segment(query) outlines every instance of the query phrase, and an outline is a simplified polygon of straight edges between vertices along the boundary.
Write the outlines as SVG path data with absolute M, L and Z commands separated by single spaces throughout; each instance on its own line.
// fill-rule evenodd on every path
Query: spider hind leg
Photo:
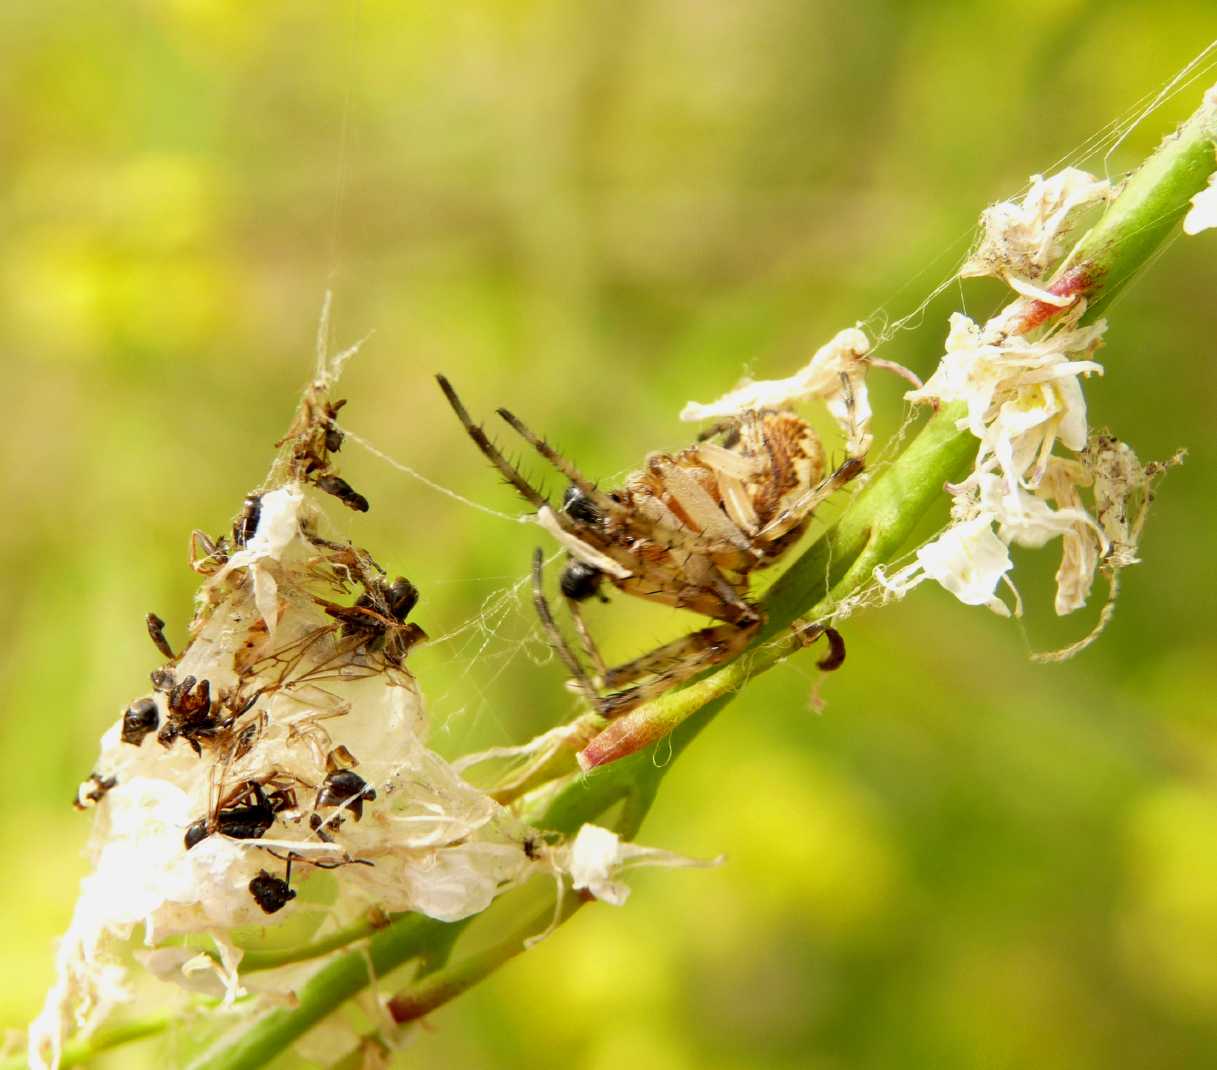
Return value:
M 605 674 L 605 687 L 622 689 L 600 697 L 596 706 L 605 717 L 616 718 L 652 700 L 704 671 L 731 659 L 744 650 L 761 626 L 762 618 L 758 616 L 755 620 L 740 624 L 720 624 L 689 633 L 631 661 L 609 669 Z M 622 686 L 640 678 L 641 682 L 629 687 Z

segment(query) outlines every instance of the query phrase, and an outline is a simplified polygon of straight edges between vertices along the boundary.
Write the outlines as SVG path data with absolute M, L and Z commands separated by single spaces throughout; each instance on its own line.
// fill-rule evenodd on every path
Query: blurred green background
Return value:
M 69 919 L 88 822 L 67 804 L 100 735 L 157 662 L 141 618 L 155 608 L 177 643 L 190 614 L 189 530 L 221 530 L 262 475 L 308 373 L 321 294 L 332 287 L 337 342 L 374 332 L 344 382 L 346 425 L 433 479 L 495 509 L 519 510 L 444 408 L 430 375 L 445 370 L 480 415 L 506 403 L 603 479 L 690 437 L 675 415 L 685 400 L 717 397 L 743 374 L 787 375 L 840 327 L 909 313 L 965 252 L 977 213 L 1151 95 L 1216 34 L 1212 4 L 779 2 L 292 3 L 19 1 L 0 6 L 0 342 L 6 365 L 0 537 L 0 836 L 6 859 L 0 1022 L 19 1027 L 37 1010 L 51 975 L 52 940 Z M 757 680 L 672 771 L 642 839 L 693 855 L 729 855 L 718 871 L 638 873 L 626 908 L 597 907 L 421 1028 L 401 1063 L 411 1067 L 985 1068 L 1196 1067 L 1217 1061 L 1217 765 L 1213 533 L 1216 237 L 1179 241 L 1111 311 L 1104 379 L 1087 386 L 1093 424 L 1111 426 L 1147 459 L 1190 447 L 1189 463 L 1166 479 L 1113 624 L 1099 644 L 1065 666 L 1034 666 L 1026 653 L 1077 639 L 1098 607 L 1059 623 L 1050 610 L 1056 548 L 1017 558 L 1028 614 L 1022 627 L 964 607 L 936 588 L 847 621 L 848 665 L 821 685 L 825 711 L 811 710 L 812 655 Z M 556 664 L 538 665 L 524 598 L 483 627 L 460 628 L 523 571 L 539 534 L 457 505 L 350 444 L 342 471 L 374 504 L 367 517 L 339 516 L 355 538 L 424 591 L 416 618 L 444 641 L 412 657 L 445 752 L 520 740 L 571 711 Z M 952 287 L 883 353 L 928 373 L 954 307 L 987 313 L 996 290 Z M 692 622 L 619 598 L 592 617 L 611 654 L 624 657 Z M 1134 165 L 1197 100 L 1212 74 L 1138 126 L 1109 160 L 1113 178 Z M 879 441 L 902 419 L 899 382 L 876 386 Z M 149 1046 L 110 1056 L 107 1067 L 164 1065 Z

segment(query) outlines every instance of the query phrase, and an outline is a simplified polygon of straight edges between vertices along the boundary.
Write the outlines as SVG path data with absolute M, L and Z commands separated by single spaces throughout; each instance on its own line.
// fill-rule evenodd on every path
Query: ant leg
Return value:
M 531 504 L 538 510 L 547 504 L 542 496 L 491 442 L 481 427 L 475 424 L 448 380 L 443 375 L 436 375 L 437 380 L 451 406 L 467 432 L 482 453 L 491 461 L 504 477 Z

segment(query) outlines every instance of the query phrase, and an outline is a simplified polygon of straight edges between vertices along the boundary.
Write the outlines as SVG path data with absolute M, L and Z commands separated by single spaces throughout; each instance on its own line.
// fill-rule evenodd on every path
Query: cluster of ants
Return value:
M 165 622 L 153 612 L 146 619 L 149 636 L 167 663 L 150 674 L 154 692 L 164 696 L 162 704 L 153 695 L 136 700 L 123 712 L 121 742 L 139 747 L 152 732 L 160 746 L 171 749 L 180 737 L 201 758 L 205 749 L 217 756 L 217 768 L 228 769 L 252 749 L 266 724 L 266 714 L 257 709 L 259 700 L 270 692 L 338 676 L 345 678 L 399 671 L 410 648 L 426 636 L 420 627 L 406 619 L 420 597 L 415 586 L 402 576 L 392 580 L 362 549 L 325 540 L 304 524 L 301 532 L 319 552 L 308 573 L 342 592 L 357 584 L 363 592 L 349 605 L 311 596 L 331 621 L 269 655 L 260 654 L 267 632 L 260 620 L 233 661 L 241 679 L 259 678 L 260 686 L 249 695 L 241 687 L 215 694 L 210 681 L 176 673 L 179 660 L 165 635 Z M 326 754 L 326 777 L 316 785 L 273 771 L 225 790 L 222 783 L 207 814 L 187 826 L 182 840 L 187 851 L 213 834 L 244 840 L 260 840 L 282 814 L 301 818 L 297 793 L 301 788 L 315 792 L 307 823 L 317 839 L 330 844 L 347 814 L 357 822 L 378 793 L 352 768 L 359 763 L 346 747 L 339 745 Z M 294 425 L 278 444 L 290 443 L 286 458 L 292 479 L 312 484 L 357 511 L 367 511 L 368 501 L 332 470 L 330 455 L 340 449 L 344 435 L 333 421 L 344 402 L 330 403 L 319 385 L 308 391 Z M 197 530 L 191 536 L 191 568 L 212 577 L 255 537 L 261 516 L 262 494 L 248 495 L 229 535 L 212 538 Z M 292 861 L 305 861 L 297 854 L 264 849 L 287 864 L 282 879 L 262 869 L 249 884 L 249 892 L 264 912 L 274 914 L 297 895 L 290 885 Z M 91 774 L 91 788 L 78 796 L 76 806 L 99 801 L 117 784 L 116 777 Z M 352 863 L 371 865 L 367 860 L 345 857 L 340 861 L 306 860 L 310 865 L 328 869 Z M 212 601 L 201 612 L 213 611 Z

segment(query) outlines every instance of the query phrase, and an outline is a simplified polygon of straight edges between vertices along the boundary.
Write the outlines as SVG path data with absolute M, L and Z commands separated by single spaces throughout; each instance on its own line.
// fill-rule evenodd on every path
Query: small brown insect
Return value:
M 125 711 L 122 722 L 121 741 L 139 747 L 146 736 L 157 729 L 160 722 L 159 711 L 155 700 L 149 696 L 137 700 Z
M 290 788 L 274 788 L 269 793 L 258 781 L 247 781 L 239 786 L 223 800 L 213 813 L 192 823 L 184 834 L 184 846 L 189 850 L 215 832 L 235 839 L 260 839 L 273 824 L 278 813 L 297 807 L 295 792 Z
M 275 877 L 263 869 L 249 882 L 249 891 L 260 908 L 268 915 L 276 913 L 297 895 L 296 891 L 290 888 L 290 868 L 291 862 L 289 858 L 286 878 Z
M 590 675 L 559 633 L 541 588 L 540 550 L 534 562 L 534 602 L 553 646 L 571 672 L 573 683 L 604 716 L 620 715 L 741 651 L 763 624 L 763 612 L 749 596 L 750 575 L 775 563 L 799 541 L 819 504 L 863 471 L 863 460 L 852 457 L 827 474 L 822 444 L 813 429 L 795 413 L 777 408 L 748 410 L 705 431 L 696 444 L 674 453 L 654 452 L 617 490 L 603 491 L 505 408 L 497 411 L 504 421 L 570 482 L 556 509 L 493 444 L 471 417 L 445 377 L 436 377 L 449 402 L 478 449 L 537 511 L 537 521 L 559 540 L 570 556 L 558 582 L 594 675 Z M 600 595 L 606 583 L 636 597 L 700 613 L 723 623 L 696 631 L 622 665 L 606 667 L 579 614 L 579 603 Z
M 276 446 L 289 445 L 288 461 L 293 478 L 314 483 L 319 489 L 336 497 L 350 508 L 364 513 L 369 510 L 368 500 L 352 488 L 347 481 L 333 472 L 331 454 L 340 451 L 345 436 L 336 424 L 337 414 L 346 405 L 346 400 L 330 401 L 325 383 L 314 383 L 306 393 L 292 426 Z
M 165 621 L 156 614 L 151 612 L 146 615 L 146 624 L 149 635 L 157 650 L 169 661 L 175 661 L 175 656 L 164 634 Z
M 233 524 L 233 543 L 238 548 L 244 547 L 256 532 L 261 514 L 261 494 L 254 493 L 247 496 L 244 500 L 242 510 Z
M 310 826 L 324 839 L 329 838 L 324 834 L 336 831 L 342 820 L 341 813 L 348 813 L 357 823 L 362 818 L 364 802 L 376 801 L 377 793 L 352 767 L 358 763 L 354 757 L 343 745 L 327 754 L 327 774 L 318 790 L 314 804 L 314 811 L 333 807 L 340 808 L 340 813 L 322 821 L 316 813 L 311 816 L 319 819 L 314 823 L 310 817 Z
M 346 480 L 334 474 L 326 474 L 318 477 L 315 482 L 317 487 L 323 491 L 334 496 L 351 509 L 361 512 L 367 512 L 370 506 L 366 497 L 354 490 Z
M 350 607 L 318 599 L 326 614 L 340 623 L 342 636 L 362 640 L 369 650 L 382 654 L 391 665 L 400 667 L 411 648 L 428 637 L 418 624 L 405 620 L 419 599 L 419 591 L 407 578 L 399 576 L 390 582 L 364 559 L 352 558 L 352 567 L 364 591 Z
M 116 776 L 103 777 L 96 772 L 92 772 L 86 782 L 95 785 L 92 789 L 86 792 L 82 796 L 79 789 L 77 794 L 73 801 L 74 808 L 82 811 L 88 808 L 87 804 L 100 802 L 108 792 L 118 784 Z

